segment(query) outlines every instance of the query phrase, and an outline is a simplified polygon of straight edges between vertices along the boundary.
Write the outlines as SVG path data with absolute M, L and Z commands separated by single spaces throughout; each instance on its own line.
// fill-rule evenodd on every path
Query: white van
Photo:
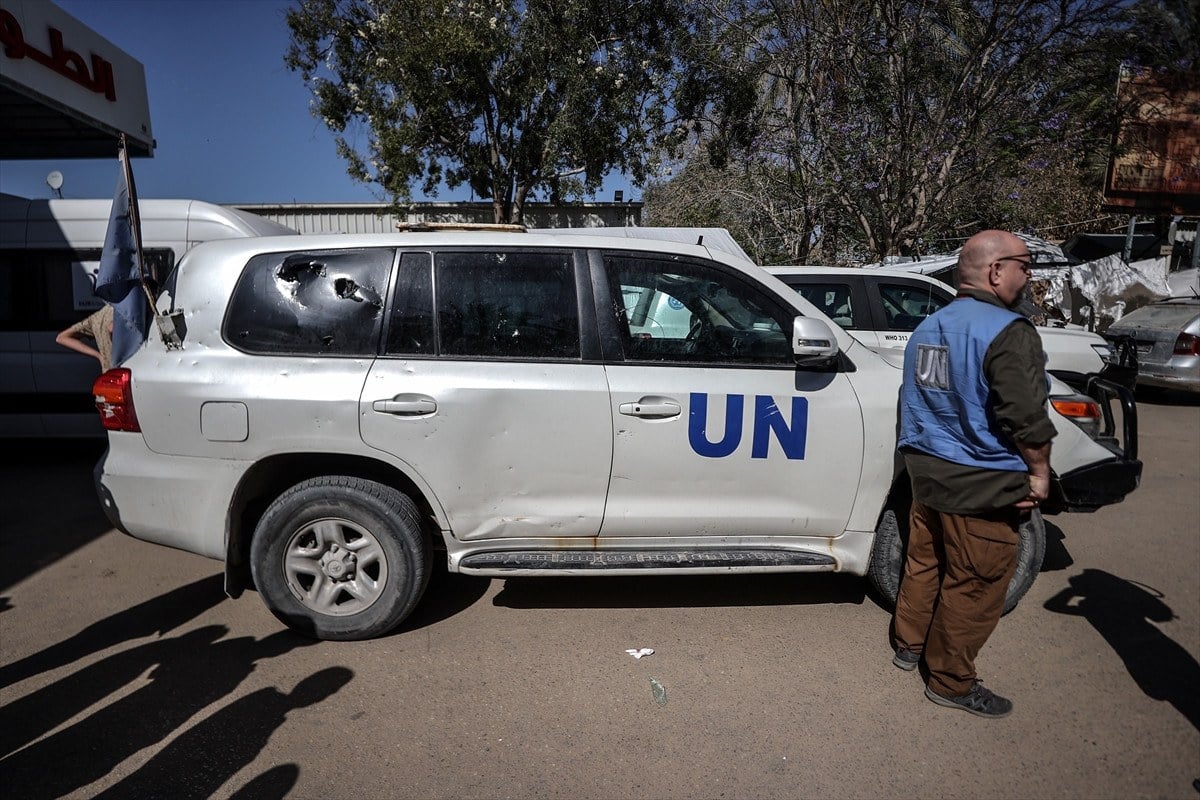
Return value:
M 102 436 L 90 389 L 100 370 L 97 361 L 55 344 L 56 334 L 101 307 L 102 301 L 92 293 L 110 212 L 111 200 L 35 200 L 0 194 L 0 437 L 61 437 Z M 161 283 L 181 256 L 195 244 L 211 240 L 297 233 L 291 229 L 251 214 L 193 200 L 144 200 L 139 203 L 146 265 L 155 279 Z

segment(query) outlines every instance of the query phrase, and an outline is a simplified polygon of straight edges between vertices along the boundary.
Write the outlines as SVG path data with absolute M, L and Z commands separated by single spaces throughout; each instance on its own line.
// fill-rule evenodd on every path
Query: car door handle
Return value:
M 619 404 L 619 410 L 621 414 L 643 418 L 658 419 L 674 417 L 679 415 L 682 409 L 680 404 L 668 398 L 660 397 L 644 397 L 638 401 Z
M 437 407 L 436 401 L 430 396 L 416 394 L 401 394 L 389 399 L 375 400 L 372 404 L 373 411 L 400 416 L 412 416 L 432 414 L 436 411 Z

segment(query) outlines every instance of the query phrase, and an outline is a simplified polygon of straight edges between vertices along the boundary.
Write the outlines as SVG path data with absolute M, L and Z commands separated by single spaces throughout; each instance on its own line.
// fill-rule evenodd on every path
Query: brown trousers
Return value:
M 1005 509 L 982 516 L 968 516 L 939 512 L 914 500 L 910 517 L 910 534 L 894 620 L 895 643 L 923 656 L 929 671 L 928 688 L 941 696 L 957 696 L 969 692 L 976 676 L 975 658 L 1000 619 L 1007 589 L 1016 568 L 1020 517 L 1016 509 Z

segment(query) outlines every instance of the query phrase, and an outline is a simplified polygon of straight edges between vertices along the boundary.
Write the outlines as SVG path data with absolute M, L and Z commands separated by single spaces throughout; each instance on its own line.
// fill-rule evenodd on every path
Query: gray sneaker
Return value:
M 900 647 L 896 652 L 892 661 L 893 664 L 900 669 L 907 671 L 912 671 L 918 666 L 921 655 L 912 651 L 904 647 Z
M 928 699 L 941 706 L 960 709 L 981 717 L 994 718 L 1006 717 L 1012 712 L 1013 704 L 1010 700 L 999 696 L 984 687 L 979 680 L 975 680 L 970 691 L 964 695 L 948 697 L 937 694 L 926 685 L 925 694 Z

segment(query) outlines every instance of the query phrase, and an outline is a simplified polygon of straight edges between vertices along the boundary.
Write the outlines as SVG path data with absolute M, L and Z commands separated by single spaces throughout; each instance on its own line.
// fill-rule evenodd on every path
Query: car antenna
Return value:
M 702 247 L 703 243 L 703 234 L 700 234 L 698 238 L 697 245 Z

